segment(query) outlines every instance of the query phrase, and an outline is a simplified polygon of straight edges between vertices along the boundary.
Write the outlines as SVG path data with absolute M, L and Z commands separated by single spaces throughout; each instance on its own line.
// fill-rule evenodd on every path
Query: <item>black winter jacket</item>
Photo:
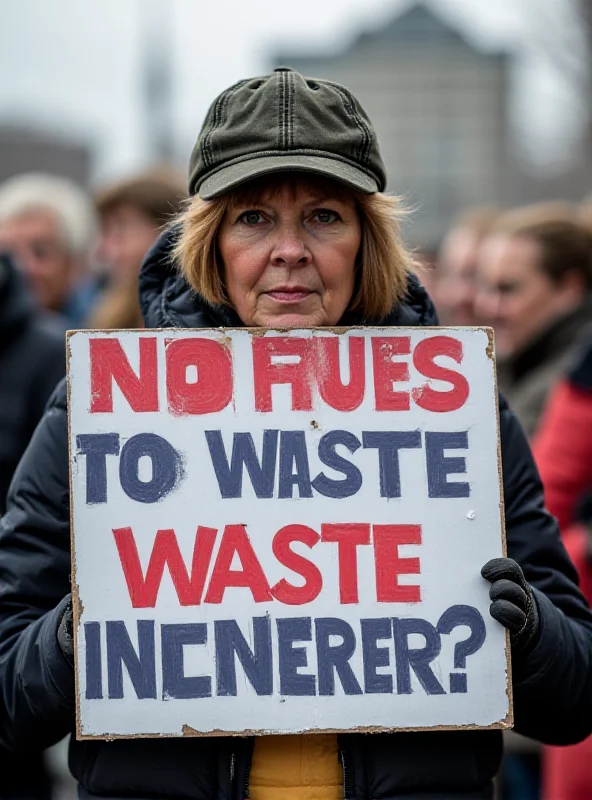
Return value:
M 57 384 L 65 375 L 65 323 L 60 325 L 60 318 L 47 315 L 36 308 L 21 276 L 8 256 L 0 254 L 0 516 L 4 511 L 7 491 L 14 472 L 43 413 L 45 405 Z
M 42 415 L 48 399 L 65 372 L 65 325 L 57 315 L 51 316 L 37 309 L 21 275 L 8 255 L 0 253 L 0 516 L 4 513 L 8 488 L 14 472 Z M 50 795 L 49 779 L 43 767 L 41 752 L 30 751 L 17 756 L 0 747 L 0 798 L 44 798 Z
M 0 739 L 14 749 L 52 744 L 74 728 L 74 683 L 72 667 L 58 647 L 56 632 L 70 589 L 68 462 L 66 427 L 66 392 L 63 384 L 55 395 L 21 465 L 0 530 Z M 592 732 L 592 616 L 577 586 L 576 574 L 562 546 L 555 521 L 544 511 L 542 488 L 524 436 L 513 414 L 502 400 L 501 419 L 506 524 L 509 555 L 519 562 L 535 592 L 541 619 L 540 639 L 528 656 L 514 659 L 513 672 L 516 730 L 548 743 L 565 744 L 578 741 Z M 248 776 L 253 740 L 236 737 L 223 737 L 155 740 L 77 741 L 72 737 L 69 766 L 81 785 L 81 797 L 157 798 L 171 800 L 241 800 L 248 796 Z M 499 768 L 503 740 L 500 731 L 460 731 L 339 736 L 344 772 L 344 797 L 353 800 L 453 800 L 481 800 L 492 797 L 491 780 Z M 235 315 L 208 306 L 193 294 L 169 262 L 166 238 L 161 239 L 146 260 L 141 277 L 141 301 L 146 321 L 149 327 L 200 327 L 238 324 Z M 397 307 L 381 325 L 428 325 L 437 322 L 430 299 L 415 279 L 410 278 L 407 302 Z

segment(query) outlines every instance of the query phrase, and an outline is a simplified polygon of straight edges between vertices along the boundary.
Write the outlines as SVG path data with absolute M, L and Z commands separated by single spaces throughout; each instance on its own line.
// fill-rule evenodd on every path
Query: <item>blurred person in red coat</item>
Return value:
M 592 338 L 580 351 L 561 382 L 555 388 L 544 415 L 539 432 L 533 443 L 533 450 L 545 489 L 546 506 L 558 519 L 565 546 L 578 571 L 582 590 L 590 603 L 592 597 Z M 565 748 L 545 748 L 543 794 L 544 800 L 592 800 L 592 736 L 578 745 Z

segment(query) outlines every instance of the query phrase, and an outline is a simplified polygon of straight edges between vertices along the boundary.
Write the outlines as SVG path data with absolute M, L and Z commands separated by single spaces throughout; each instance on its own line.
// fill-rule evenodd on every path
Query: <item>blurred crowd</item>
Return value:
M 488 325 L 494 328 L 497 372 L 500 390 L 505 394 L 531 440 L 534 455 L 545 489 L 546 506 L 559 521 L 564 543 L 579 574 L 580 582 L 590 604 L 592 597 L 592 198 L 578 206 L 563 202 L 548 202 L 507 210 L 485 207 L 466 210 L 454 223 L 440 247 L 436 261 L 426 266 L 424 280 L 437 306 L 442 325 Z M 509 734 L 498 793 L 503 800 L 585 800 L 592 797 L 592 740 L 567 748 L 541 748 L 534 743 Z
M 46 174 L 21 174 L 0 185 L 0 516 L 4 511 L 8 486 L 40 418 L 46 403 L 66 369 L 65 330 L 79 328 L 117 329 L 143 327 L 138 298 L 138 276 L 142 259 L 163 228 L 180 209 L 186 195 L 185 180 L 171 170 L 162 168 L 149 171 L 104 187 L 92 198 L 69 180 Z M 63 746 L 57 753 L 17 755 L 0 750 L 0 800 L 64 800 L 75 795 L 60 783 L 69 783 Z
M 516 209 L 474 208 L 466 210 L 453 224 L 435 254 L 426 260 L 419 274 L 438 308 L 441 324 L 453 326 L 493 326 L 499 384 L 532 441 L 550 510 L 559 520 L 565 544 L 578 571 L 583 588 L 592 603 L 592 199 L 578 206 L 562 202 L 548 202 Z M 101 188 L 93 197 L 65 179 L 45 174 L 19 175 L 0 185 L 0 515 L 4 508 L 9 483 L 55 385 L 65 372 L 64 331 L 74 328 L 118 329 L 143 327 L 138 300 L 138 274 L 144 255 L 187 197 L 185 180 L 171 170 L 160 167 Z M 592 741 L 571 748 L 541 748 L 525 740 L 508 737 L 508 751 L 498 788 L 499 800 L 560 800 L 592 797 Z M 27 754 L 23 762 L 0 750 L 0 797 L 52 798 L 51 779 L 45 754 Z

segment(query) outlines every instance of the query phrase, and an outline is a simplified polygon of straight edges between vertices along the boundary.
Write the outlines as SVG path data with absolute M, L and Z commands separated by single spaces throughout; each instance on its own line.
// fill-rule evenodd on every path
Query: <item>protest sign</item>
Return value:
M 69 401 L 78 721 L 78 737 L 477 727 L 507 727 L 512 719 L 505 630 L 489 616 L 488 584 L 479 574 L 484 562 L 504 554 L 497 395 L 489 329 L 353 328 L 281 331 L 245 330 L 83 331 L 69 334 Z

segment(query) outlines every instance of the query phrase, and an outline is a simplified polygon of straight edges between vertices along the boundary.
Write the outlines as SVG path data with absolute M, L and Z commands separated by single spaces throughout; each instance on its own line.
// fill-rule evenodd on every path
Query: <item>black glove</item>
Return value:
M 73 617 L 73 611 L 71 599 L 66 606 L 60 621 L 57 632 L 57 636 L 58 642 L 63 654 L 69 661 L 73 661 L 74 653 Z
M 490 615 L 510 631 L 513 652 L 523 653 L 533 648 L 538 638 L 539 628 L 539 616 L 535 598 L 519 564 L 510 558 L 496 558 L 489 561 L 481 570 L 482 576 L 492 584 L 489 593 L 491 600 Z

